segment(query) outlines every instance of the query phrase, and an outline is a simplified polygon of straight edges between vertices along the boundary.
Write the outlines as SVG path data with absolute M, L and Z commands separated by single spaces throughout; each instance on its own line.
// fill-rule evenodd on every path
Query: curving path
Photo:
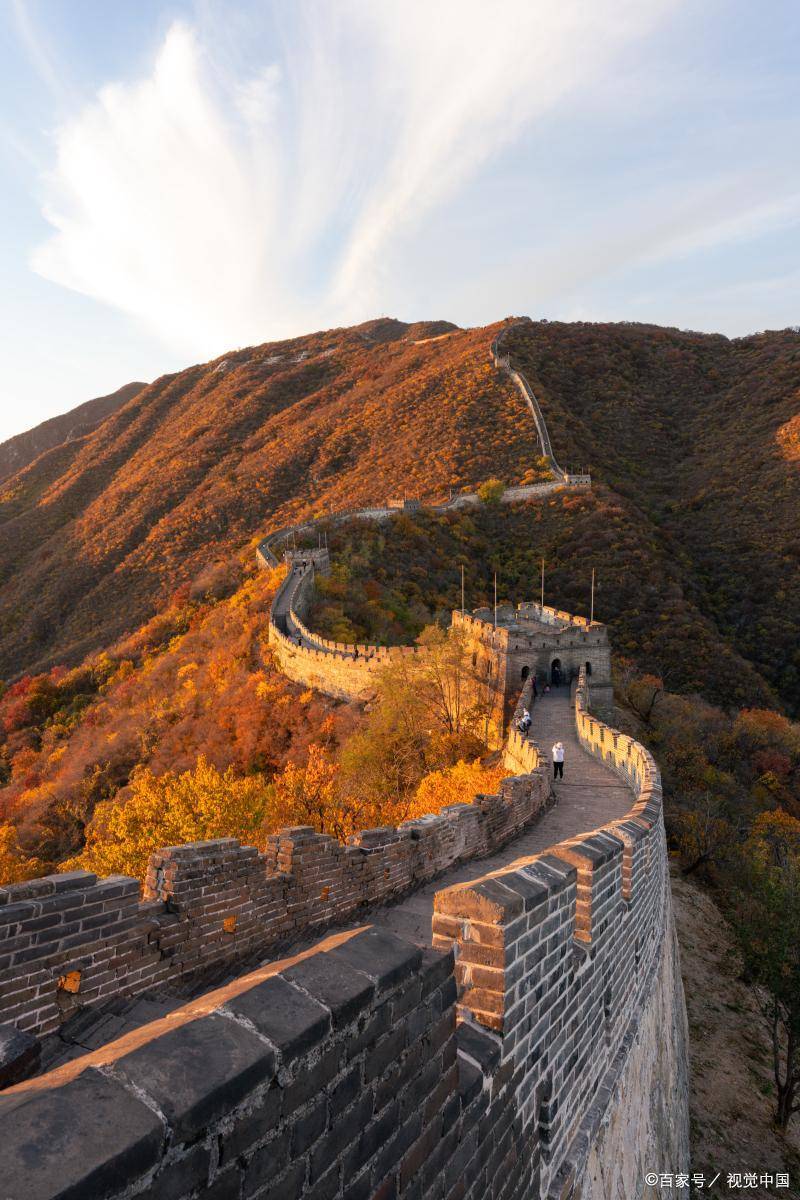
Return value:
M 551 745 L 559 738 L 566 746 L 565 779 L 552 785 L 557 803 L 522 835 L 492 856 L 470 861 L 443 873 L 393 906 L 373 907 L 359 918 L 344 924 L 341 928 L 360 928 L 367 924 L 379 925 L 416 944 L 428 946 L 432 943 L 432 920 L 435 894 L 445 888 L 474 880 L 546 851 L 549 847 L 628 815 L 634 794 L 616 773 L 582 748 L 578 740 L 569 689 L 565 686 L 539 698 L 534 706 L 531 735 L 549 758 Z M 42 1072 L 85 1054 L 164 1015 L 185 1003 L 187 999 L 253 970 L 275 955 L 260 953 L 208 973 L 199 980 L 180 981 L 133 998 L 120 998 L 77 1013 L 58 1033 L 44 1039 Z M 292 948 L 296 952 L 319 941 L 319 931 L 307 939 L 297 939 Z
M 287 582 L 288 586 L 281 588 L 276 595 L 272 610 L 272 620 L 281 632 L 295 640 L 300 639 L 299 644 L 314 649 L 324 649 L 301 634 L 292 617 L 291 611 L 295 594 L 295 586 L 301 579 L 304 573 L 299 568 L 291 567 Z
M 626 816 L 631 808 L 633 792 L 617 774 L 584 749 L 578 741 L 569 689 L 565 686 L 539 698 L 534 706 L 531 735 L 550 760 L 552 743 L 560 739 L 565 747 L 565 778 L 552 784 L 557 803 L 526 832 L 491 857 L 470 861 L 447 872 L 392 907 L 371 911 L 369 920 L 417 944 L 431 945 L 434 896 L 443 888 L 481 878 L 489 872 L 507 867 L 521 859 L 540 854 L 551 846 Z

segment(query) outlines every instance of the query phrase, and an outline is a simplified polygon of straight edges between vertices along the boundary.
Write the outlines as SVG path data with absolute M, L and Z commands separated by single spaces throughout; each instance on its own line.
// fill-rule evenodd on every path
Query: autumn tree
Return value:
M 702 801 L 689 810 L 672 815 L 671 824 L 676 831 L 678 848 L 684 863 L 683 874 L 688 875 L 711 864 L 719 864 L 734 847 L 737 840 L 737 831 L 728 816 L 727 808 L 723 801 L 707 793 Z
M 329 834 L 342 840 L 353 831 L 352 814 L 340 804 L 337 787 L 339 770 L 338 766 L 328 751 L 318 744 L 311 744 L 304 764 L 290 762 L 275 778 L 266 791 L 268 796 L 265 814 L 266 828 L 272 832 L 284 826 L 309 825 L 319 832 Z
M 744 961 L 744 971 L 770 1035 L 777 1102 L 775 1114 L 779 1128 L 785 1131 L 793 1114 L 800 1110 L 798 1095 L 800 1088 L 800 957 L 800 822 L 780 810 L 760 814 L 730 873 L 729 917 Z
M 407 813 L 408 818 L 419 817 L 430 813 L 434 814 L 451 805 L 471 802 L 477 794 L 494 794 L 506 772 L 502 765 L 487 766 L 479 759 L 469 762 L 462 759 L 451 766 L 431 772 L 421 780 Z
M 65 870 L 83 868 L 104 875 L 120 873 L 144 878 L 149 855 L 159 847 L 222 837 L 236 837 L 249 844 L 263 844 L 265 818 L 270 797 L 263 777 L 237 777 L 231 767 L 221 772 L 201 756 L 194 769 L 179 774 L 169 771 L 159 776 L 144 767 L 135 771 L 125 797 L 99 804 L 87 831 L 85 848 L 80 855 L 62 865 Z
M 658 705 L 663 701 L 665 694 L 664 682 L 660 677 L 650 674 L 640 674 L 629 660 L 624 660 L 618 681 L 620 694 L 627 705 L 645 725 L 651 725 Z
M 411 798 L 424 777 L 430 772 L 454 765 L 460 758 L 474 758 L 484 753 L 492 698 L 485 685 L 475 674 L 467 641 L 461 630 L 428 626 L 417 640 L 424 653 L 404 656 L 383 670 L 378 680 L 378 696 L 363 729 L 348 742 L 342 755 L 344 793 L 364 810 L 378 803 L 382 812 L 396 822 L 407 817 Z
M 16 828 L 11 823 L 0 824 L 0 886 L 20 882 L 42 874 L 43 866 L 42 862 L 37 858 L 27 855 L 20 845 Z
M 482 504 L 489 505 L 496 505 L 500 503 L 505 491 L 505 485 L 502 480 L 493 477 L 480 484 L 477 489 L 477 495 Z

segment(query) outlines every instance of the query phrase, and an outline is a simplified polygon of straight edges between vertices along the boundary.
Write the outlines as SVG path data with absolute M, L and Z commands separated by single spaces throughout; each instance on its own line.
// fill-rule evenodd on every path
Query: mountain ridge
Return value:
M 82 439 L 50 450 L 7 482 L 0 497 L 0 670 L 7 678 L 62 662 L 74 663 L 134 629 L 213 561 L 237 554 L 269 530 L 312 515 L 382 502 L 393 492 L 432 500 L 495 475 L 516 484 L 540 452 L 530 415 L 513 385 L 488 360 L 492 336 L 506 327 L 509 347 L 537 393 L 558 459 L 590 466 L 597 483 L 625 503 L 624 522 L 640 525 L 639 542 L 657 545 L 683 565 L 680 588 L 736 648 L 739 613 L 721 581 L 727 511 L 747 527 L 747 504 L 778 531 L 776 556 L 768 546 L 742 546 L 739 578 L 768 574 L 784 600 L 796 593 L 790 502 L 800 494 L 791 446 L 790 430 L 800 408 L 800 338 L 790 330 L 740 340 L 637 324 L 530 322 L 462 330 L 445 321 L 408 323 L 383 319 L 238 350 L 156 380 Z M 765 634 L 744 639 L 757 669 L 796 706 L 800 661 L 780 629 L 783 615 L 768 597 L 748 603 Z M 740 497 L 715 429 L 722 426 L 742 454 L 743 424 L 757 431 L 750 450 L 760 470 L 740 473 Z M 595 537 L 598 566 L 610 551 L 605 531 Z M 787 497 L 780 512 L 769 514 L 777 495 Z
M 142 381 L 132 381 L 110 393 L 84 402 L 64 413 L 59 414 L 13 436 L 0 443 L 0 484 L 13 475 L 23 470 L 43 454 L 60 446 L 79 439 L 90 433 L 109 415 L 125 404 L 148 385 Z

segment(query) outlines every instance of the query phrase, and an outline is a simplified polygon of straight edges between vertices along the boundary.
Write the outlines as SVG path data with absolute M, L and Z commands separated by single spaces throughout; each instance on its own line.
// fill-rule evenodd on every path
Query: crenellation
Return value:
M 435 946 L 454 949 L 461 1019 L 500 1034 L 503 1059 L 528 1071 L 519 1098 L 523 1120 L 543 1138 L 543 1159 L 559 1164 L 558 1179 L 577 1177 L 580 1160 L 589 1153 L 590 1141 L 577 1138 L 586 1116 L 585 1096 L 595 1091 L 616 1060 L 623 1039 L 643 1005 L 646 986 L 659 967 L 667 926 L 668 891 L 659 776 L 651 755 L 633 739 L 615 733 L 588 714 L 588 688 L 584 670 L 576 690 L 575 713 L 580 737 L 587 749 L 601 757 L 630 783 L 636 799 L 626 819 L 551 847 L 548 852 L 468 884 L 457 885 L 437 894 L 433 925 Z M 567 1169 L 563 1160 L 570 1154 L 574 1160 Z
M 651 754 L 588 711 L 610 707 L 610 650 L 605 627 L 540 604 L 498 610 L 452 616 L 475 646 L 477 674 L 495 690 L 499 730 L 517 701 L 501 759 L 509 773 L 495 795 L 480 795 L 400 825 L 359 831 L 342 843 L 305 825 L 282 829 L 267 839 L 263 852 L 230 838 L 158 849 L 150 858 L 143 893 L 134 879 L 73 873 L 0 888 L 0 1023 L 0 1065 L 0 1117 L 4 1122 L 3 1185 L 46 1200 L 62 1194 L 183 1200 L 298 1197 L 337 1200 L 607 1200 L 605 1173 L 641 1179 L 645 1170 L 685 1168 L 687 1155 L 685 1023 L 670 908 L 660 775 Z M 632 790 L 625 816 L 435 895 L 431 950 L 410 945 L 379 926 L 327 932 L 435 878 L 459 863 L 489 855 L 518 836 L 551 802 L 546 755 L 514 722 L 531 704 L 535 677 L 549 683 L 555 660 L 574 685 L 574 715 L 579 742 Z M 254 954 L 273 957 L 262 966 L 39 1078 L 20 1083 L 2 1050 L 25 1032 L 48 1033 L 76 1008 L 147 991 Z M 288 570 L 272 605 L 269 638 L 287 675 L 345 698 L 367 698 L 378 669 L 420 649 L 346 646 L 316 637 L 304 623 L 315 569 L 327 570 L 327 551 L 288 551 Z M 272 547 L 290 528 L 258 545 L 259 562 L 278 566 Z M 610 1115 L 628 1133 L 622 1147 L 609 1135 Z M 274 956 L 313 937 L 317 943 L 282 960 Z M 521 375 L 519 384 L 537 414 L 536 400 Z M 675 1107 L 665 1124 L 665 1095 Z
M 151 854 L 142 895 L 137 880 L 118 875 L 102 881 L 84 871 L 5 887 L 0 915 L 0 970 L 6 979 L 25 980 L 25 986 L 0 989 L 0 1020 L 40 1034 L 51 1033 L 77 1006 L 90 1006 L 115 996 L 131 996 L 152 987 L 259 950 L 265 952 L 344 921 L 357 912 L 418 887 L 456 863 L 493 852 L 539 816 L 546 804 L 546 786 L 534 752 L 528 751 L 529 774 L 505 780 L 498 795 L 480 797 L 394 828 L 363 830 L 342 843 L 309 827 L 286 828 L 268 838 L 263 854 L 230 838 L 163 848 Z M 79 972 L 78 990 L 67 1000 L 57 982 L 68 972 Z

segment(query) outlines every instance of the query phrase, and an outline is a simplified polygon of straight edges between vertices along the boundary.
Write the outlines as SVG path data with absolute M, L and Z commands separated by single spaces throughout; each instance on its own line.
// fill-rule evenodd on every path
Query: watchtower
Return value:
M 472 655 L 472 668 L 496 696 L 492 721 L 501 736 L 507 720 L 511 702 L 515 702 L 526 679 L 533 674 L 541 691 L 546 686 L 567 686 L 577 679 L 580 670 L 584 666 L 591 683 L 592 707 L 601 715 L 611 715 L 613 699 L 608 631 L 604 624 L 533 602 L 526 602 L 516 606 L 499 606 L 497 610 L 482 608 L 463 615 L 457 610 L 452 615 L 452 628 L 464 630 Z

